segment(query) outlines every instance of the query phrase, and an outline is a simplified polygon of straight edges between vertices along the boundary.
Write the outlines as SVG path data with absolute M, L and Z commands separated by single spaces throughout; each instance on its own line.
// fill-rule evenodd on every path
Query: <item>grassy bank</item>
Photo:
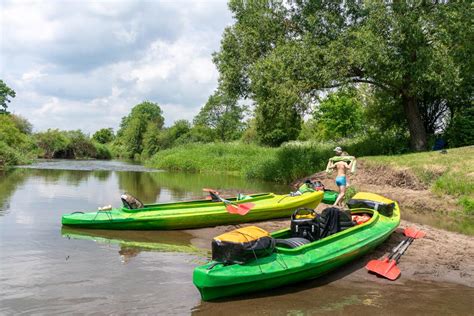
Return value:
M 240 175 L 247 178 L 286 183 L 325 168 L 327 159 L 333 155 L 331 145 L 323 145 L 295 143 L 284 145 L 278 148 L 271 148 L 239 143 L 212 143 L 208 144 L 194 144 L 177 147 L 159 152 L 145 163 L 149 166 L 162 169 L 204 173 L 230 173 Z
M 328 158 L 334 155 L 332 151 L 334 144 L 300 143 L 296 142 L 284 145 L 278 148 L 270 148 L 238 143 L 225 143 L 193 144 L 160 151 L 145 163 L 149 166 L 162 169 L 204 173 L 229 173 L 243 176 L 249 179 L 255 179 L 285 183 L 289 183 L 297 179 L 325 169 Z M 440 196 L 447 194 L 457 198 L 459 204 L 467 214 L 474 214 L 474 146 L 450 149 L 446 155 L 439 152 L 430 152 L 383 156 L 371 156 L 360 158 L 370 164 L 381 164 L 396 168 L 409 169 L 416 177 L 429 186 L 432 191 Z M 346 147 L 350 153 L 359 156 L 364 152 L 349 144 Z
M 383 164 L 395 168 L 404 168 L 408 169 L 414 173 L 416 177 L 429 186 L 432 191 L 440 196 L 447 194 L 456 197 L 460 206 L 463 208 L 466 214 L 474 215 L 474 146 L 468 146 L 459 148 L 449 149 L 445 155 L 438 152 L 429 152 L 409 154 L 393 156 L 380 156 L 366 157 L 362 158 L 369 163 L 377 165 Z

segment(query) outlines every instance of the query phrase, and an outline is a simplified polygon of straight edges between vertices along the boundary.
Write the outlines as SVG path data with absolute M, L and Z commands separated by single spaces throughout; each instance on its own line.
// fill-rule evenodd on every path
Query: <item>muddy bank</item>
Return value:
M 342 269 L 354 270 L 343 278 L 349 281 L 368 281 L 383 284 L 393 283 L 398 284 L 403 284 L 408 281 L 424 281 L 445 282 L 474 287 L 474 241 L 472 237 L 435 228 L 426 225 L 414 224 L 403 219 L 400 226 L 389 239 L 374 251 Z M 401 277 L 393 282 L 368 274 L 364 266 L 369 260 L 381 258 L 385 255 L 404 238 L 403 229 L 409 226 L 414 226 L 426 232 L 426 238 L 415 240 L 400 261 L 398 265 L 402 273 Z M 213 237 L 236 228 L 251 225 L 256 225 L 269 231 L 273 231 L 284 228 L 289 227 L 291 221 L 284 219 L 248 224 L 223 226 L 186 231 L 195 237 L 191 240 L 194 246 L 210 249 L 210 242 Z M 321 204 L 316 210 L 320 211 L 328 205 Z
M 354 187 L 359 191 L 365 191 L 380 194 L 398 202 L 404 210 L 409 210 L 418 214 L 443 213 L 448 213 L 459 209 L 456 199 L 447 195 L 439 196 L 431 192 L 426 184 L 417 179 L 408 169 L 394 169 L 387 166 L 373 166 L 363 161 L 359 161 L 357 172 L 349 177 L 350 185 Z M 329 175 L 325 172 L 319 172 L 307 177 L 321 180 L 327 189 L 338 190 L 334 180 L 334 174 Z M 292 187 L 296 189 L 300 183 L 307 178 L 303 178 L 292 183 Z

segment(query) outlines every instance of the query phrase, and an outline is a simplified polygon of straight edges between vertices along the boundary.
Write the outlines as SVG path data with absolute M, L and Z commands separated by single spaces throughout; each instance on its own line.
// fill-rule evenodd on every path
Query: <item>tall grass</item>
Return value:
M 253 163 L 261 157 L 273 155 L 274 149 L 261 147 L 254 145 L 247 145 L 239 143 L 210 143 L 206 144 L 192 143 L 194 144 L 182 145 L 166 150 L 160 151 L 144 164 L 146 165 L 169 170 L 177 170 L 190 172 L 209 173 L 231 173 L 243 175 L 243 172 L 248 165 Z
M 239 143 L 212 143 L 208 144 L 193 144 L 181 146 L 159 152 L 145 163 L 146 165 L 161 169 L 206 173 L 231 173 L 254 179 L 286 183 L 320 170 L 324 169 L 328 158 L 333 154 L 329 145 L 306 144 L 296 143 L 288 144 L 278 148 L 271 148 Z

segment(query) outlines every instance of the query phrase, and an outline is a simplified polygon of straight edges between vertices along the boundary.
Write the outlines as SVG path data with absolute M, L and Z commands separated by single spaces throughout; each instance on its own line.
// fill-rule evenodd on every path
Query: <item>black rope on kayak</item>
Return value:
M 80 211 L 76 211 L 74 212 L 70 214 L 86 214 L 84 212 Z
M 280 258 L 283 263 L 282 265 L 278 260 L 279 257 L 277 253 L 276 259 L 276 262 L 280 264 L 284 269 L 288 269 L 288 267 L 286 263 L 287 262 L 284 262 L 283 258 Z
M 105 213 L 107 217 L 110 221 L 114 221 L 113 220 L 112 214 L 108 211 L 110 210 L 98 210 L 96 213 L 95 217 L 93 219 L 94 222 L 99 214 L 100 213 Z
M 251 248 L 257 263 L 260 270 L 261 274 L 265 274 L 264 273 L 259 262 L 258 261 L 258 256 L 257 256 L 255 251 L 253 247 Z M 249 240 L 248 236 L 251 237 L 253 237 L 239 231 L 238 233 L 242 234 L 247 240 L 249 242 L 250 242 L 250 238 Z

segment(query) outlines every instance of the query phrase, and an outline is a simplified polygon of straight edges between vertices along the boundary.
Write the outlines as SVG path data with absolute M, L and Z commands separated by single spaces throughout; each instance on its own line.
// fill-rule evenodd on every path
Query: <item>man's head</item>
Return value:
M 343 152 L 341 146 L 340 148 L 339 146 L 335 148 L 334 151 L 336 154 L 337 155 L 339 156 L 342 155 Z

